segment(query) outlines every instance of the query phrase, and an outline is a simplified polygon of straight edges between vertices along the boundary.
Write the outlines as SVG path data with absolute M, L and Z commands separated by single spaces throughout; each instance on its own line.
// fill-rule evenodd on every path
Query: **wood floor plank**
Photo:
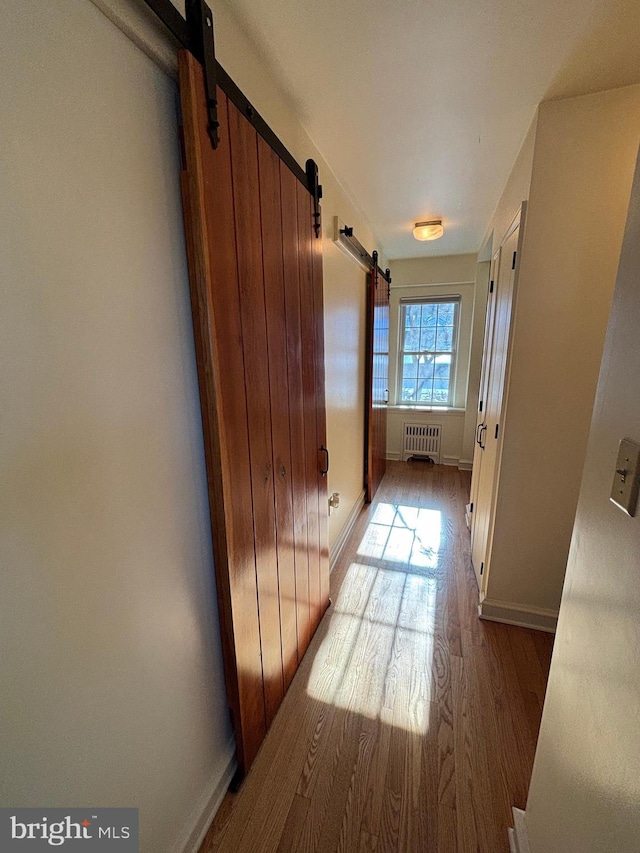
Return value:
M 297 849 L 299 840 L 308 812 L 310 801 L 306 798 L 296 794 L 293 799 L 289 812 L 280 840 L 278 847 L 278 853 L 291 853 L 291 851 Z
M 468 499 L 469 475 L 442 467 L 391 462 L 373 504 L 362 511 L 331 577 L 333 605 L 325 614 L 240 793 L 227 797 L 203 844 L 200 853 L 327 853 L 359 851 L 392 853 L 508 853 L 507 829 L 513 805 L 524 807 L 552 646 L 551 636 L 495 623 L 481 623 L 477 616 L 477 586 L 469 558 L 469 535 L 464 522 L 464 506 Z

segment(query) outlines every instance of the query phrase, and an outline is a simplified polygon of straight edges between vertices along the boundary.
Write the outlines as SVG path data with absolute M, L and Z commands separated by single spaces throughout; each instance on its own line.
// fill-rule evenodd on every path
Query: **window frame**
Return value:
M 455 407 L 458 355 L 461 318 L 462 301 L 460 293 L 450 295 L 415 297 L 407 297 L 399 299 L 399 331 L 397 355 L 396 390 L 396 405 L 404 407 L 421 408 L 441 408 L 446 409 Z M 453 324 L 452 347 L 451 351 L 434 350 L 416 351 L 405 351 L 406 313 L 407 307 L 425 304 L 454 304 L 454 319 Z M 424 354 L 433 354 L 435 358 L 439 355 L 451 355 L 451 362 L 449 376 L 449 390 L 447 402 L 435 401 L 407 401 L 402 399 L 403 385 L 403 368 L 405 355 Z

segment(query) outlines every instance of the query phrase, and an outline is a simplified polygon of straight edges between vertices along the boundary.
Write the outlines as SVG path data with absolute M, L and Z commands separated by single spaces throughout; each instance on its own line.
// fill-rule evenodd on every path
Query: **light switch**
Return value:
M 611 491 L 610 499 L 630 516 L 635 516 L 640 484 L 640 444 L 624 438 L 620 443 L 616 464 L 616 470 Z

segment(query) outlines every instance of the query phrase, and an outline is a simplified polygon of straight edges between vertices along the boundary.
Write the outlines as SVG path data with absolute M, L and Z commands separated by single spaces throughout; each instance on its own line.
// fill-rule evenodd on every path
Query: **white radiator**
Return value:
M 427 456 L 431 458 L 435 464 L 440 464 L 441 430 L 441 425 L 435 425 L 404 423 L 403 428 L 404 437 L 402 458 L 405 462 L 410 456 Z

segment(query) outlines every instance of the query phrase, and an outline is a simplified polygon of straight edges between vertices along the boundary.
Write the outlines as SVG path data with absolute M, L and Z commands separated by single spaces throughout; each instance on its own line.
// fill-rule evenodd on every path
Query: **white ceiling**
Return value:
M 388 258 L 477 252 L 539 101 L 640 82 L 640 0 L 228 0 L 296 107 L 303 125 L 348 193 L 370 222 Z M 443 218 L 445 237 L 431 243 L 419 243 L 410 236 L 414 221 Z

